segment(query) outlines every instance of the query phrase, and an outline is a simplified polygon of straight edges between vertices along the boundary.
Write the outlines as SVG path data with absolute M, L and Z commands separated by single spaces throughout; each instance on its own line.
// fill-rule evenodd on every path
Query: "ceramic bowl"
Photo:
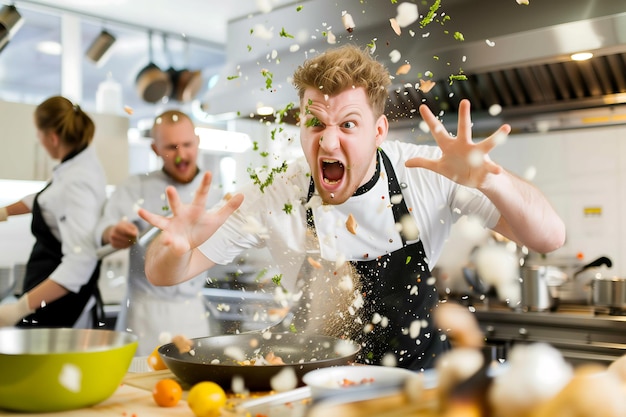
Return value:
M 312 398 L 317 399 L 327 398 L 338 395 L 351 394 L 359 392 L 368 392 L 375 390 L 402 388 L 408 379 L 416 375 L 415 372 L 402 368 L 367 365 L 346 365 L 319 369 L 306 373 L 303 377 L 303 382 L 310 387 Z

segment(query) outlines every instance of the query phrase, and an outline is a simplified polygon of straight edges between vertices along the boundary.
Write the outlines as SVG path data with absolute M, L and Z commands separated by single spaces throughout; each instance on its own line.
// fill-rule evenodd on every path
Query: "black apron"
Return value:
M 363 297 L 363 306 L 355 316 L 349 318 L 348 323 L 339 329 L 333 325 L 326 327 L 316 324 L 317 315 L 310 313 L 310 306 L 323 300 L 315 300 L 308 283 L 313 275 L 314 280 L 329 280 L 328 275 L 321 279 L 314 271 L 320 267 L 314 261 L 304 262 L 298 277 L 298 283 L 303 292 L 295 322 L 297 326 L 339 337 L 349 337 L 363 347 L 358 357 L 358 362 L 377 365 L 387 364 L 388 355 L 393 355 L 396 366 L 415 370 L 433 368 L 436 356 L 449 348 L 449 343 L 434 326 L 432 315 L 439 299 L 427 262 L 422 242 L 408 243 L 404 234 L 400 232 L 403 243 L 402 248 L 374 259 L 366 261 L 350 261 L 350 268 L 358 277 L 354 282 Z M 391 163 L 382 149 L 379 154 L 386 169 L 391 202 L 395 195 L 402 196 L 402 192 Z M 403 217 L 410 215 L 403 198 L 400 203 L 392 205 L 395 223 L 399 223 Z M 307 221 L 311 236 L 315 234 L 312 209 L 307 209 Z M 325 320 L 348 315 L 338 307 L 334 313 L 326 314 Z M 314 186 L 312 180 L 307 201 L 313 196 Z M 318 290 L 325 286 L 317 284 Z M 329 295 L 325 294 L 322 298 L 326 299 Z M 345 329 L 353 333 L 347 334 Z
M 101 299 L 97 283 L 100 271 L 100 263 L 99 261 L 88 282 L 80 288 L 78 293 L 70 292 L 64 296 L 38 309 L 32 314 L 26 317 L 15 326 L 22 327 L 72 327 L 79 318 L 91 296 L 96 296 L 96 305 L 93 310 L 93 324 L 95 328 L 103 317 Z M 33 204 L 32 213 L 31 231 L 36 240 L 26 266 L 23 292 L 28 292 L 45 280 L 59 265 L 63 256 L 61 243 L 51 232 L 42 215 L 38 200 L 40 194 L 44 192 L 49 184 L 37 194 Z

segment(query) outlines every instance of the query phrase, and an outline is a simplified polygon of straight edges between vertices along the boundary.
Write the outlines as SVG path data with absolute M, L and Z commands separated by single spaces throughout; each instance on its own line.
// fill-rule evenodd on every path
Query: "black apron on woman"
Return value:
M 422 242 L 409 243 L 401 230 L 402 248 L 374 259 L 366 261 L 349 261 L 352 271 L 356 272 L 358 289 L 362 294 L 364 303 L 358 314 L 344 321 L 353 327 L 349 336 L 343 329 L 329 329 L 314 323 L 318 317 L 311 317 L 309 308 L 319 302 L 324 303 L 330 295 L 318 293 L 325 286 L 317 284 L 317 293 L 313 296 L 309 284 L 311 279 L 321 281 L 332 279 L 332 273 L 321 278 L 315 271 L 321 267 L 314 262 L 304 262 L 298 277 L 303 294 L 300 304 L 300 320 L 296 317 L 296 323 L 310 331 L 322 332 L 337 337 L 349 337 L 361 345 L 358 362 L 377 365 L 388 364 L 388 355 L 393 355 L 396 366 L 415 370 L 433 368 L 437 355 L 449 348 L 449 343 L 434 326 L 432 314 L 438 303 L 438 294 L 428 266 Z M 390 160 L 381 149 L 379 153 L 387 173 L 390 201 L 396 201 L 393 196 L 403 196 Z M 396 224 L 400 223 L 402 218 L 411 214 L 402 198 L 400 203 L 392 205 L 392 210 Z M 324 319 L 347 315 L 340 306 L 333 311 L 326 311 Z M 307 223 L 314 236 L 315 230 L 312 210 L 307 208 Z M 307 202 L 313 196 L 314 186 L 311 181 Z M 379 178 L 380 166 L 379 162 L 375 179 Z M 355 332 L 355 322 L 359 325 Z
M 100 296 L 97 283 L 100 271 L 100 263 L 99 261 L 88 282 L 81 287 L 78 293 L 71 292 L 60 298 L 39 308 L 33 313 L 22 320 L 15 326 L 22 327 L 73 327 L 80 316 L 92 295 L 96 297 L 96 305 L 93 310 L 93 327 L 97 326 L 98 320 L 103 317 L 98 315 L 101 308 Z M 31 231 L 36 240 L 26 266 L 23 292 L 26 293 L 48 278 L 61 262 L 63 254 L 61 242 L 54 236 L 45 222 L 38 201 L 39 196 L 46 190 L 47 185 L 35 198 L 32 210 L 32 216 Z

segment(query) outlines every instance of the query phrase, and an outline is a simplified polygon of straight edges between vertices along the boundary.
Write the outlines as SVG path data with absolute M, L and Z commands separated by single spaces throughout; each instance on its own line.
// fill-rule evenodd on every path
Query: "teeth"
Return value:
M 326 184 L 333 185 L 337 184 L 340 181 L 334 180 L 330 180 L 326 178 L 323 178 L 323 180 Z

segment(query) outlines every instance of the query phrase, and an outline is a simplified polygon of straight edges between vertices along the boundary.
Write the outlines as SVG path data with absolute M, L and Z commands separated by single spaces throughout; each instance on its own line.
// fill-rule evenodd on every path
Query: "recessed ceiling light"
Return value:
M 594 55 L 590 52 L 582 52 L 578 53 L 575 53 L 570 56 L 571 59 L 575 61 L 583 61 L 591 59 L 593 56 Z
M 38 51 L 45 54 L 52 55 L 60 55 L 62 52 L 62 47 L 60 43 L 59 42 L 51 41 L 43 41 L 37 44 L 37 51 Z

